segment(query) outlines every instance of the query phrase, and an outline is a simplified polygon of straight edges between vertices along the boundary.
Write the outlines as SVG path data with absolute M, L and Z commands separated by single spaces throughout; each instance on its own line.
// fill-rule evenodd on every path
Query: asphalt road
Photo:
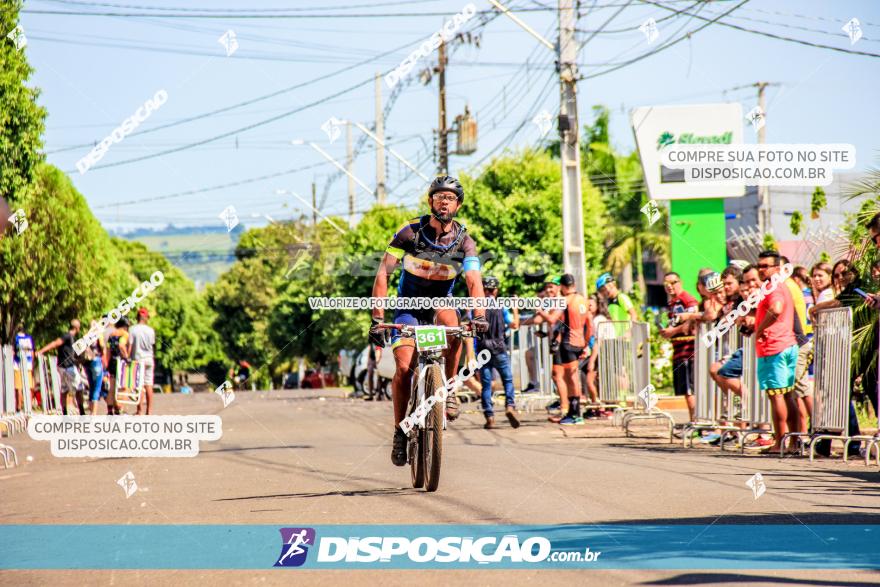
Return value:
M 227 409 L 215 394 L 157 396 L 158 414 L 220 414 L 224 433 L 219 441 L 203 442 L 199 456 L 191 459 L 61 459 L 51 456 L 48 445 L 21 434 L 5 440 L 17 449 L 21 466 L 0 472 L 0 524 L 256 524 L 299 525 L 342 524 L 560 524 L 584 523 L 703 524 L 745 523 L 880 524 L 880 472 L 860 461 L 821 460 L 811 465 L 803 460 L 725 453 L 704 446 L 689 450 L 668 443 L 660 427 L 642 424 L 631 439 L 605 421 L 589 421 L 585 427 L 562 428 L 546 423 L 544 413 L 523 414 L 523 427 L 513 431 L 502 417 L 499 430 L 484 431 L 480 413 L 468 412 L 448 429 L 440 490 L 432 495 L 410 487 L 409 468 L 390 465 L 390 404 L 346 399 L 342 390 L 241 392 Z M 407 584 L 416 579 L 427 584 L 524 584 L 528 583 L 617 585 L 702 584 L 877 585 L 880 574 L 854 571 L 416 571 L 300 571 L 308 584 Z M 291 577 L 269 570 L 265 572 L 141 571 L 9 571 L 0 573 L 0 585 L 173 584 L 288 584 Z M 763 474 L 768 492 L 756 500 L 744 482 L 757 472 Z M 128 500 L 116 481 L 131 470 L 140 489 Z

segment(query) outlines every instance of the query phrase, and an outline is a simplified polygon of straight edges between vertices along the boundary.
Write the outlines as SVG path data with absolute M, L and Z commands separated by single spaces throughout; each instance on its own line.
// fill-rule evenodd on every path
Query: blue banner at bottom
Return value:
M 880 569 L 880 525 L 614 525 L 327 525 L 309 526 L 229 525 L 0 525 L 0 569 L 497 569 Z

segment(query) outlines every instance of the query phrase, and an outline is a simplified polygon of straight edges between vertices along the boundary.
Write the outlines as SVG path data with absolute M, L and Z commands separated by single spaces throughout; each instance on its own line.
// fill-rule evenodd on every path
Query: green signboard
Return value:
M 727 264 L 726 239 L 726 223 L 723 198 L 676 200 L 670 201 L 670 230 L 673 270 L 681 275 L 683 288 L 699 299 L 696 288 L 697 275 L 701 268 L 708 267 L 720 272 Z

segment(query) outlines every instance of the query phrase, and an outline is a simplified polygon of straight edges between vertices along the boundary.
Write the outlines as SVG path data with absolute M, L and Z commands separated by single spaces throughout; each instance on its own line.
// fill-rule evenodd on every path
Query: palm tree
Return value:
M 643 271 L 643 251 L 651 251 L 666 272 L 671 268 L 671 248 L 669 235 L 648 226 L 646 220 L 636 225 L 617 224 L 608 227 L 606 234 L 607 242 L 611 243 L 605 258 L 605 268 L 615 274 L 625 271 L 635 262 L 637 281 L 640 291 L 644 294 L 646 287 Z M 666 223 L 658 222 L 653 226 L 666 226 Z
M 880 213 L 880 168 L 871 168 L 862 179 L 852 185 L 846 193 L 846 199 L 866 198 L 856 216 L 856 222 L 846 227 L 849 235 L 849 256 L 860 275 L 870 275 L 870 266 L 880 256 L 877 249 L 870 240 L 864 226 L 875 214 Z M 854 309 L 853 320 L 852 369 L 857 374 L 874 371 L 878 368 L 875 342 L 878 338 L 878 319 L 876 311 L 863 304 Z

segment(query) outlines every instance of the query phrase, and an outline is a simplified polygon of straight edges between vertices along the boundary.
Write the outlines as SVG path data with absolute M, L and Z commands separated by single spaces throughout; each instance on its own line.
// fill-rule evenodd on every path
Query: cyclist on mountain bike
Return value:
M 372 292 L 373 297 L 387 297 L 388 280 L 400 262 L 403 266 L 397 293 L 398 297 L 417 297 L 434 298 L 451 296 L 460 265 L 470 297 L 484 298 L 480 266 L 475 244 L 463 225 L 453 220 L 464 199 L 464 190 L 458 180 L 449 176 L 439 176 L 430 184 L 428 198 L 431 214 L 410 220 L 398 229 L 387 248 L 382 262 L 377 271 Z M 412 387 L 412 379 L 417 359 L 412 338 L 403 338 L 396 329 L 390 333 L 396 368 L 392 383 L 392 393 L 395 425 L 391 461 L 398 466 L 405 466 L 407 458 L 407 437 L 398 425 L 405 417 Z M 453 309 L 395 309 L 393 323 L 415 325 L 429 323 L 450 326 L 459 326 L 459 312 Z M 452 379 L 459 362 L 461 341 L 452 337 L 445 352 L 446 379 Z M 384 345 L 384 332 L 378 325 L 383 322 L 384 310 L 377 307 L 372 310 L 371 343 Z M 458 417 L 459 407 L 455 392 L 449 392 L 446 401 L 447 418 L 451 421 Z M 489 328 L 484 309 L 475 309 L 473 322 L 478 332 L 485 332 Z

